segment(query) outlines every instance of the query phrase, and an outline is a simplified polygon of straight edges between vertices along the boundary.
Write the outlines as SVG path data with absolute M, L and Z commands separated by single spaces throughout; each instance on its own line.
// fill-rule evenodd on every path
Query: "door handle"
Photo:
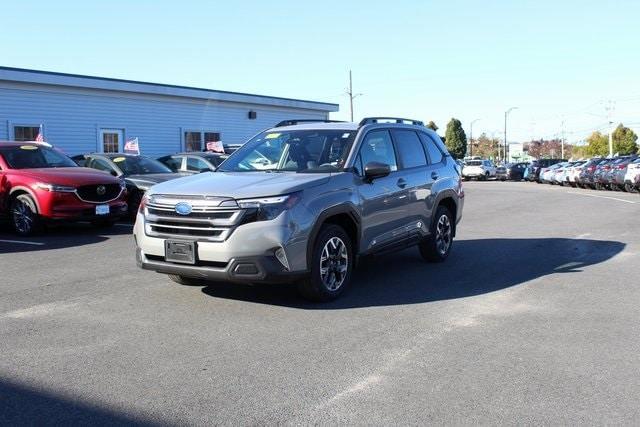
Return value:
M 405 188 L 407 184 L 407 181 L 405 179 L 401 178 L 397 180 L 397 186 L 401 188 Z
M 434 180 L 437 180 L 439 176 L 437 172 L 435 171 L 434 170 L 431 174 L 431 178 Z

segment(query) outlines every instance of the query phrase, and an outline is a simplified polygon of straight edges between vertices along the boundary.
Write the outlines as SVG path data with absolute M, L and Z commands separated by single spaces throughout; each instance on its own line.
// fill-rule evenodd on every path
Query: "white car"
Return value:
M 465 179 L 470 179 L 475 178 L 481 180 L 485 180 L 496 176 L 496 168 L 492 161 L 488 160 L 477 160 L 466 160 L 464 166 L 462 170 L 462 177 Z
M 630 192 L 638 191 L 640 188 L 640 158 L 638 158 L 628 164 L 627 169 L 624 180 L 625 182 L 625 189 Z

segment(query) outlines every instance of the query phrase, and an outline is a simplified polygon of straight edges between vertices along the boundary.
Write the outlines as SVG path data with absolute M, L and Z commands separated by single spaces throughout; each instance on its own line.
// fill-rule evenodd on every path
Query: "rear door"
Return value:
M 356 171 L 360 176 L 358 191 L 360 198 L 362 217 L 362 229 L 361 252 L 375 251 L 403 240 L 407 237 L 406 225 L 407 221 L 406 216 L 407 181 L 398 169 L 398 162 L 389 130 L 385 129 L 375 129 L 368 132 L 363 139 L 355 164 Z M 390 166 L 391 172 L 388 176 L 376 179 L 372 182 L 367 182 L 364 178 L 364 168 L 368 162 L 380 162 Z
M 409 235 L 427 234 L 430 222 L 431 210 L 429 201 L 434 180 L 438 178 L 436 170 L 438 166 L 429 166 L 426 150 L 419 136 L 417 131 L 409 129 L 393 129 L 391 133 L 398 157 L 400 171 L 403 179 L 406 183 L 406 211 L 405 226 Z

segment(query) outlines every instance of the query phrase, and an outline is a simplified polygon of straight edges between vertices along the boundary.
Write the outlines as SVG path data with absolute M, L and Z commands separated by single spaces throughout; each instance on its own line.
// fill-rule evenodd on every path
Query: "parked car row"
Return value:
M 535 161 L 540 163 L 531 166 L 529 170 L 528 179 L 539 183 L 545 183 L 601 190 L 636 192 L 640 189 L 640 158 L 636 155 L 630 156 L 621 156 L 610 158 L 594 158 L 586 160 L 566 161 L 555 159 L 547 159 L 546 165 L 540 161 Z
M 203 172 L 214 171 L 237 147 L 225 146 L 225 153 L 198 152 L 180 153 L 155 159 L 142 155 L 118 153 L 96 153 L 76 155 L 70 158 L 47 143 L 35 142 L 0 142 L 0 218 L 8 219 L 17 233 L 24 236 L 36 233 L 49 224 L 61 221 L 89 221 L 96 225 L 107 226 L 124 217 L 134 218 L 144 194 L 151 186 L 168 180 Z

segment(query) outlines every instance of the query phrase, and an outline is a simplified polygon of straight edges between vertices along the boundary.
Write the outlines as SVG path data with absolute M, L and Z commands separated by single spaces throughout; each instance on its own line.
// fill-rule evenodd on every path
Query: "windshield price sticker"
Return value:
M 270 133 L 265 136 L 265 139 L 274 139 L 278 138 L 281 134 L 279 133 Z
M 113 161 L 116 162 L 121 162 L 125 161 L 125 157 L 116 157 L 118 158 L 114 158 Z
M 21 148 L 19 149 L 26 150 L 37 150 L 38 148 L 37 146 L 29 145 L 24 145 L 19 147 Z

